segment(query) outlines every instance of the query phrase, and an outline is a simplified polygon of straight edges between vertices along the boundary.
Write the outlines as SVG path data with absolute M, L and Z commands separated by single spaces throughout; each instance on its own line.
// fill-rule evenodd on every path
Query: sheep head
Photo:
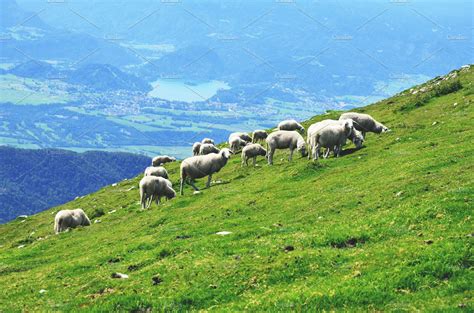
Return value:
M 221 154 L 225 159 L 229 159 L 230 157 L 233 153 L 230 149 L 226 148 L 223 148 L 220 153 L 221 153 Z

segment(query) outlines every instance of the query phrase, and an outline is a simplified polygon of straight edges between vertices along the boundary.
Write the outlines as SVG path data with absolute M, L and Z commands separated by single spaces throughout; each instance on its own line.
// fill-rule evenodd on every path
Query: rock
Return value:
M 231 234 L 233 232 L 227 231 L 219 231 L 221 232 L 217 232 L 216 235 L 220 235 L 223 236 Z
M 402 138 L 398 137 L 397 136 L 396 141 L 400 141 L 401 139 Z
M 116 272 L 114 274 L 113 272 L 111 276 L 112 278 L 121 279 L 128 279 L 129 277 L 128 275 Z
M 117 183 L 114 183 L 110 186 L 114 187 L 117 186 Z
M 127 192 L 132 190 L 136 188 L 137 187 L 133 186 L 131 187 L 125 191 L 127 191 Z
M 101 223 L 101 220 L 100 219 L 96 219 L 94 222 L 95 224 L 100 223 Z
M 424 243 L 428 245 L 430 245 L 434 243 L 434 241 L 430 239 L 429 240 L 425 240 Z
M 108 212 L 108 214 L 112 214 L 116 212 L 115 208 L 114 210 Z
M 43 289 L 42 289 L 38 291 L 40 292 L 38 293 L 43 294 L 47 292 L 47 290 Z
M 288 245 L 284 247 L 284 251 L 287 252 L 293 251 L 295 250 L 294 246 L 290 245 Z
M 435 125 L 439 122 L 436 121 L 435 120 L 432 124 L 433 127 Z
M 216 287 L 218 286 L 214 284 L 210 284 L 209 287 L 209 288 L 214 289 L 218 288 Z
M 197 195 L 201 194 L 201 192 L 196 190 L 196 191 L 193 192 L 193 195 Z
M 25 215 L 20 215 L 16 218 L 21 219 L 25 219 L 29 216 Z
M 25 245 L 19 245 L 18 248 L 20 249 L 25 247 Z
M 399 196 L 403 195 L 404 192 L 402 191 L 400 191 L 395 194 L 396 197 L 401 197 Z
M 457 106 L 458 103 L 456 101 L 453 105 L 454 107 Z

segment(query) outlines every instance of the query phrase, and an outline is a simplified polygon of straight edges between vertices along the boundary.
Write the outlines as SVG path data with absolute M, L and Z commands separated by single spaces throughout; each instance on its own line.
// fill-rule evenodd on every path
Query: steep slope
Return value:
M 118 153 L 93 151 L 81 153 L 57 149 L 19 149 L 0 145 L 0 223 L 6 222 L 24 214 L 30 215 L 71 200 L 78 196 L 82 196 L 95 191 L 102 187 L 134 176 L 143 171 L 144 166 L 150 164 L 150 158 L 144 156 L 127 153 Z
M 394 131 L 380 135 L 369 134 L 364 148 L 355 152 L 349 145 L 343 157 L 311 162 L 297 157 L 291 164 L 284 160 L 286 153 L 278 152 L 274 167 L 266 166 L 261 159 L 257 168 L 240 168 L 240 157 L 235 156 L 225 168 L 213 178 L 219 182 L 196 196 L 187 187 L 185 195 L 143 211 L 139 209 L 137 184 L 140 177 L 101 189 L 96 193 L 28 218 L 0 226 L 0 284 L 9 287 L 0 289 L 0 310 L 47 310 L 124 311 L 145 312 L 153 310 L 274 311 L 302 310 L 437 311 L 473 310 L 472 297 L 472 259 L 473 130 L 474 72 L 469 67 L 448 74 L 449 79 L 434 80 L 388 99 L 360 109 L 389 126 Z M 56 236 L 52 234 L 53 218 L 56 211 L 67 208 L 82 208 L 93 218 L 102 222 Z M 169 170 L 173 183 L 178 186 L 178 164 L 170 164 Z M 330 112 L 306 122 L 305 126 L 318 120 L 337 117 L 339 112 Z M 131 278 L 122 280 L 110 278 L 113 272 L 127 273 Z M 231 231 L 227 236 L 215 235 L 220 231 Z

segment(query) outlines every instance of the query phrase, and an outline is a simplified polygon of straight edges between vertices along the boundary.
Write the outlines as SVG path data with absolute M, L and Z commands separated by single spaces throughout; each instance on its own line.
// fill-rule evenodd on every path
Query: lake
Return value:
M 171 101 L 195 102 L 204 101 L 212 97 L 220 90 L 227 90 L 231 88 L 227 83 L 215 80 L 193 84 L 186 83 L 185 81 L 173 79 L 158 79 L 152 83 L 153 90 L 149 92 L 149 96 Z

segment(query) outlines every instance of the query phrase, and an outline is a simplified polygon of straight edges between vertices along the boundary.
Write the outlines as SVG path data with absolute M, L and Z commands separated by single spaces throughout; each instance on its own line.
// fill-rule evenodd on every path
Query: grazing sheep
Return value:
M 237 137 L 247 142 L 251 142 L 252 138 L 246 133 L 242 132 L 234 132 L 229 135 L 229 141 L 233 138 Z
M 66 230 L 69 228 L 74 228 L 78 226 L 90 226 L 91 224 L 90 220 L 82 209 L 76 209 L 74 210 L 62 210 L 57 213 L 55 217 L 54 230 L 56 234 L 57 234 Z
M 264 130 L 255 130 L 253 133 L 252 138 L 252 142 L 254 143 L 261 140 L 265 140 L 266 139 L 268 135 L 266 131 Z
M 159 166 L 163 164 L 176 161 L 176 158 L 165 155 L 163 156 L 157 156 L 152 159 L 152 166 Z
M 162 177 L 150 176 L 145 176 L 140 180 L 139 184 L 140 196 L 140 200 L 142 209 L 149 208 L 154 200 L 159 204 L 162 197 L 166 197 L 167 199 L 171 199 L 175 197 L 176 193 L 173 189 L 170 181 Z
M 322 147 L 327 148 L 326 152 L 324 156 L 326 159 L 329 155 L 330 151 L 334 151 L 334 155 L 339 158 L 342 147 L 345 143 L 347 139 L 351 134 L 354 128 L 351 120 L 347 120 L 342 124 L 332 123 L 326 126 L 315 134 L 314 142 L 316 146 L 313 152 L 313 159 L 318 159 L 321 146 Z
M 220 150 L 213 144 L 201 144 L 200 148 L 199 155 L 206 155 L 210 153 L 218 153 Z
M 238 152 L 242 147 L 246 146 L 248 142 L 238 137 L 234 137 L 230 139 L 229 140 L 230 150 L 234 153 Z
M 365 139 L 366 132 L 371 132 L 379 134 L 390 130 L 387 127 L 375 120 L 374 118 L 367 114 L 352 112 L 348 112 L 342 114 L 339 119 L 340 120 L 348 119 L 352 119 L 354 123 L 354 128 L 362 132 L 362 135 Z
M 158 167 L 148 167 L 145 169 L 144 176 L 151 176 L 162 177 L 168 179 L 168 173 L 166 169 L 164 167 L 160 166 Z
M 253 159 L 253 166 L 256 166 L 256 160 L 257 156 L 266 156 L 267 151 L 259 144 L 250 144 L 245 146 L 242 150 L 242 162 L 241 166 L 245 165 L 243 164 L 245 163 L 248 167 L 248 159 L 251 158 Z
M 314 155 L 316 144 L 315 139 L 316 133 L 324 128 L 329 125 L 336 124 L 343 125 L 346 120 L 337 120 L 328 119 L 318 122 L 314 123 L 308 128 L 307 135 L 307 142 L 309 151 L 308 160 L 312 154 L 314 159 Z M 364 140 L 360 132 L 354 129 L 353 130 L 348 138 L 354 143 L 357 148 L 361 147 Z M 353 123 L 351 119 L 349 123 Z
M 267 153 L 268 164 L 271 165 L 273 164 L 273 156 L 276 149 L 290 149 L 289 161 L 293 161 L 292 160 L 293 153 L 296 148 L 304 158 L 307 154 L 306 145 L 304 138 L 296 131 L 292 131 L 280 130 L 272 133 L 266 138 L 268 155 Z
M 298 130 L 302 132 L 305 130 L 303 126 L 295 120 L 293 119 L 289 119 L 291 120 L 285 120 L 280 122 L 277 127 L 278 130 L 282 130 L 293 131 Z
M 194 156 L 197 155 L 199 155 L 200 148 L 202 143 L 200 142 L 195 142 L 192 147 L 192 151 Z
M 196 156 L 190 157 L 186 159 L 181 163 L 180 172 L 181 179 L 180 184 L 180 194 L 183 195 L 183 188 L 185 182 L 192 186 L 194 190 L 199 191 L 199 190 L 194 184 L 194 179 L 202 178 L 208 176 L 206 187 L 209 188 L 211 180 L 213 174 L 220 171 L 221 168 L 225 166 L 232 153 L 228 148 L 224 148 L 218 153 L 212 153 L 205 155 Z
M 214 140 L 209 138 L 206 138 L 202 139 L 201 143 L 204 144 L 213 144 L 214 146 Z

